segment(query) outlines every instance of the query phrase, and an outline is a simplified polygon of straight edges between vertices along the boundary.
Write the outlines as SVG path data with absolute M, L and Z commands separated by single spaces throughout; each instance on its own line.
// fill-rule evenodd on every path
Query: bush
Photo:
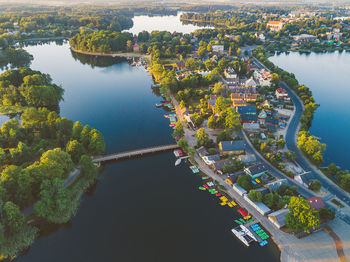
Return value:
M 309 188 L 309 189 L 314 191 L 318 191 L 320 190 L 322 185 L 320 181 L 316 179 L 310 183 Z
M 257 202 L 261 202 L 262 200 L 262 193 L 258 191 L 254 190 L 250 190 L 248 196 L 249 194 L 249 197 L 252 201 Z
M 239 186 L 248 191 L 253 188 L 253 183 L 252 185 L 251 177 L 248 175 L 242 175 L 244 176 L 239 176 L 237 180 L 237 182 L 238 186 Z

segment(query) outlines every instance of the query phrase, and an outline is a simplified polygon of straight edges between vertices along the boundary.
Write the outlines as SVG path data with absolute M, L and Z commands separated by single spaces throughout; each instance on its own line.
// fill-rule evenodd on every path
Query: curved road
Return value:
M 294 104 L 295 108 L 295 114 L 291 120 L 287 130 L 285 139 L 287 148 L 291 151 L 295 152 L 296 156 L 296 161 L 305 172 L 310 172 L 321 182 L 323 187 L 331 194 L 335 196 L 350 206 L 350 195 L 345 191 L 339 187 L 325 176 L 317 167 L 310 163 L 297 146 L 297 133 L 299 130 L 300 117 L 302 116 L 304 107 L 302 102 L 300 98 L 283 82 L 279 85 L 286 90 L 288 94 L 291 98 Z M 254 60 L 258 67 L 268 69 L 261 63 L 256 58 Z M 343 216 L 342 219 L 350 225 L 350 217 L 346 216 Z

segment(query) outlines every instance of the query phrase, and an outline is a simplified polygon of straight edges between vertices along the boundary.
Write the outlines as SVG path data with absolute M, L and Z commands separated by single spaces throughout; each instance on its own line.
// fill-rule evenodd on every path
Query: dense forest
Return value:
M 13 119 L 5 122 L 0 129 L 0 258 L 13 257 L 19 252 L 29 246 L 35 240 L 38 228 L 27 223 L 29 221 L 44 221 L 54 223 L 64 223 L 68 221 L 77 209 L 81 195 L 95 180 L 97 176 L 97 169 L 89 156 L 104 153 L 105 143 L 102 135 L 95 129 L 61 117 L 57 113 L 41 106 L 56 104 L 62 99 L 63 89 L 52 83 L 50 76 L 27 68 L 20 68 L 16 70 L 9 70 L 0 75 L 0 80 L 2 101 L 10 101 L 14 105 L 29 105 L 19 119 Z M 67 183 L 67 179 L 77 168 L 81 170 L 76 174 L 78 178 L 73 184 Z
M 124 32 L 122 33 L 118 32 L 114 32 L 107 30 L 102 30 L 100 31 L 95 31 L 91 33 L 86 32 L 77 34 L 71 38 L 69 42 L 72 48 L 82 51 L 108 53 L 112 52 L 125 51 L 127 50 L 127 41 L 132 41 L 132 34 Z
M 6 106 L 22 106 L 45 107 L 52 107 L 57 106 L 63 95 L 64 90 L 60 87 L 52 83 L 52 81 L 49 75 L 40 73 L 39 71 L 35 71 L 28 68 L 21 68 L 18 70 L 8 70 L 0 76 L 0 104 Z

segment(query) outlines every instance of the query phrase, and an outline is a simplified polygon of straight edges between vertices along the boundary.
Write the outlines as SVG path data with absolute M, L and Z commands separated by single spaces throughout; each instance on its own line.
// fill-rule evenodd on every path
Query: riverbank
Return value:
M 126 58 L 131 57 L 143 57 L 148 59 L 151 57 L 148 55 L 144 55 L 140 53 L 131 52 L 129 53 L 116 52 L 114 53 L 107 53 L 93 52 L 83 51 L 75 49 L 72 47 L 69 48 L 74 52 L 82 54 L 94 56 L 111 57 L 122 57 Z
M 333 246 L 333 240 L 328 234 L 323 231 L 314 232 L 314 233 L 302 239 L 298 239 L 294 236 L 277 229 L 267 217 L 262 215 L 242 197 L 227 184 L 221 176 L 213 172 L 202 160 L 196 152 L 194 158 L 195 161 L 200 171 L 211 178 L 219 182 L 219 184 L 225 188 L 225 192 L 241 206 L 243 207 L 269 231 L 274 241 L 278 246 L 281 251 L 281 262 L 294 261 L 300 261 L 300 262 L 312 259 L 314 261 L 325 259 L 328 261 L 338 261 L 338 255 L 335 249 L 322 248 L 325 247 L 329 247 Z M 196 142 L 193 131 L 187 128 L 184 123 L 185 138 L 187 139 L 189 146 L 195 146 Z M 172 101 L 175 106 L 179 118 L 183 123 L 184 119 L 178 104 L 174 97 L 171 96 Z

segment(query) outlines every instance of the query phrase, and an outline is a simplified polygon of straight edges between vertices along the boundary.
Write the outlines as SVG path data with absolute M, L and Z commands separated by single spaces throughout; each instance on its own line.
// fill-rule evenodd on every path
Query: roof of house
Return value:
M 245 141 L 243 140 L 235 140 L 231 141 L 221 141 L 220 144 L 222 149 L 221 152 L 228 151 L 243 151 L 245 148 Z
M 282 88 L 279 88 L 275 91 L 281 94 L 287 94 L 287 91 L 286 90 Z
M 279 121 L 279 120 L 273 117 L 268 116 L 267 118 L 266 116 L 265 123 L 265 124 L 269 124 L 278 125 Z
M 307 200 L 309 202 L 310 206 L 316 210 L 320 209 L 326 206 L 325 205 L 325 204 L 321 197 L 313 197 Z
M 231 180 L 231 181 L 233 184 L 236 183 L 237 180 L 239 176 L 245 175 L 245 174 L 243 171 L 241 172 L 230 175 L 227 179 Z
M 231 160 L 220 160 L 218 161 L 213 164 L 216 170 L 221 170 L 225 165 L 229 165 L 233 164 L 233 161 Z
M 220 155 L 218 154 L 214 154 L 216 155 L 210 155 L 204 156 L 210 161 L 219 161 L 220 159 Z
M 279 25 L 284 23 L 281 21 L 270 21 L 266 24 L 269 25 Z
M 246 87 L 247 86 L 256 86 L 256 82 L 251 78 L 249 79 L 245 82 Z
M 257 110 L 256 106 L 246 106 L 244 107 L 239 107 L 238 106 L 237 111 L 240 115 L 243 114 L 256 114 Z
M 205 156 L 209 154 L 207 150 L 203 145 L 202 147 L 201 147 L 197 149 L 197 153 L 202 157 L 203 156 Z
M 257 121 L 257 115 L 255 114 L 242 114 L 240 117 L 241 121 L 250 121 L 254 122 L 252 121 Z
M 269 214 L 268 216 L 272 218 L 275 222 L 276 223 L 281 227 L 283 227 L 285 225 L 286 215 L 289 211 L 289 209 L 282 209 L 278 210 L 274 212 Z
M 296 176 L 300 176 L 299 177 L 302 181 L 304 183 L 308 185 L 308 184 L 312 182 L 315 178 L 313 174 L 314 173 L 308 172 L 306 173 L 304 173 L 296 175 Z
M 245 154 L 247 155 L 243 155 L 239 156 L 239 158 L 242 162 L 243 164 L 255 162 L 256 160 L 256 156 L 253 154 Z
M 254 176 L 254 175 L 262 173 L 267 171 L 267 170 L 266 166 L 262 163 L 258 163 L 256 164 L 251 166 L 245 169 L 248 171 L 249 171 L 250 175 Z
M 270 192 L 271 192 L 275 191 L 279 189 L 281 185 L 287 185 L 288 183 L 289 182 L 285 179 L 278 179 L 280 180 L 273 181 L 263 186 L 270 190 Z
M 260 127 L 259 123 L 243 123 L 243 128 L 249 130 L 259 130 L 260 128 Z

